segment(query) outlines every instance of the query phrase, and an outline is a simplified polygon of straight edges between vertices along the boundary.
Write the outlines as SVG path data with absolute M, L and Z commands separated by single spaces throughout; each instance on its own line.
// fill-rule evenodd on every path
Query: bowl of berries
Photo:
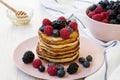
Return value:
M 96 4 L 91 5 L 91 6 L 86 9 L 86 13 L 84 14 L 88 15 L 84 17 L 87 17 L 84 19 L 88 20 L 86 22 L 84 21 L 86 23 L 85 26 L 89 29 L 93 36 L 94 36 L 98 39 L 104 41 L 116 40 L 120 40 L 120 35 L 119 37 L 120 31 L 120 2 L 119 0 L 117 1 L 113 1 L 103 0 L 101 1 Z

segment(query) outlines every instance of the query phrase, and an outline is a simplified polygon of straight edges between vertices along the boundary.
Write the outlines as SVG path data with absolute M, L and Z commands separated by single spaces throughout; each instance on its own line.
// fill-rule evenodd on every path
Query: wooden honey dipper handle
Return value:
M 16 10 L 12 7 L 6 3 L 4 1 L 0 0 L 0 2 L 8 8 L 15 13 L 18 11 Z

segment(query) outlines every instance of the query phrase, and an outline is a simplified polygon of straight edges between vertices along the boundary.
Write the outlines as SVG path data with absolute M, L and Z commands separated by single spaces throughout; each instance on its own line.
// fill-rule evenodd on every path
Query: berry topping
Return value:
M 69 74 L 73 74 L 77 72 L 78 70 L 79 65 L 77 63 L 73 62 L 74 63 L 71 63 L 67 69 L 67 71 Z
M 92 56 L 90 55 L 89 54 L 86 58 L 87 61 L 91 62 L 92 60 Z
M 53 27 L 48 25 L 46 27 L 45 25 L 44 31 L 46 35 L 51 36 L 53 31 Z
M 100 6 L 98 6 L 94 11 L 95 13 L 99 13 L 103 12 L 103 8 Z
M 51 21 L 49 19 L 45 18 L 46 19 L 43 19 L 42 25 L 47 26 L 47 25 L 51 25 Z
M 86 60 L 83 64 L 83 67 L 88 68 L 90 65 L 91 64 L 87 61 Z
M 61 16 L 57 19 L 65 22 L 66 22 L 66 18 L 62 16 Z
M 65 75 L 65 71 L 63 70 L 58 70 L 57 72 L 57 76 L 60 77 L 64 77 Z
M 37 68 L 42 65 L 42 63 L 40 59 L 35 59 L 32 64 L 33 64 L 33 67 Z
M 69 32 L 68 28 L 62 28 L 60 31 L 60 36 L 64 39 L 65 39 L 69 38 L 70 34 L 70 30 Z
M 38 68 L 38 69 L 40 72 L 44 72 L 45 71 L 45 67 L 42 65 L 41 64 Z
M 57 69 L 55 65 L 50 65 L 49 67 L 48 65 L 47 71 L 50 76 L 55 76 L 57 72 Z
M 59 30 L 55 29 L 54 29 L 52 34 L 54 37 L 58 37 L 60 34 Z
M 61 65 L 57 65 L 57 70 L 64 70 L 64 67 Z
M 82 65 L 85 61 L 85 58 L 84 57 L 80 57 L 79 60 L 79 61 Z
M 65 27 L 65 22 L 61 20 L 56 20 L 52 22 L 52 25 L 54 29 L 58 29 L 59 30 Z
M 28 63 L 30 63 L 34 60 L 35 56 L 33 52 L 31 51 L 26 51 L 24 55 L 23 54 L 23 59 L 22 57 L 23 62 L 27 64 Z
M 73 27 L 73 30 L 77 30 L 78 29 L 78 25 L 77 22 L 73 21 L 69 23 L 69 25 L 72 29 Z
M 41 26 L 39 30 L 42 32 L 44 32 L 44 26 Z
M 73 28 L 69 27 L 68 28 L 71 34 L 73 32 Z
M 103 20 L 102 19 L 102 16 L 99 14 L 95 14 L 97 15 L 93 15 L 92 18 L 93 19 L 99 21 Z
M 94 14 L 95 16 L 95 12 L 89 12 L 88 15 L 91 19 Z

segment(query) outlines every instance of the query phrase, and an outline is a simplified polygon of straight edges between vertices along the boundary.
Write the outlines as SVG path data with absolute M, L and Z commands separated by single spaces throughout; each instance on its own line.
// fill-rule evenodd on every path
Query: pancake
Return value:
M 75 47 L 77 48 L 71 50 L 58 52 L 54 52 L 46 48 L 41 46 L 37 46 L 37 50 L 36 48 L 37 52 L 41 53 L 39 52 L 45 51 L 43 52 L 49 55 L 57 57 L 59 56 L 68 55 L 66 54 L 70 55 L 68 54 L 76 52 L 79 50 L 79 47 Z
M 71 56 L 77 55 L 75 54 L 79 51 L 68 53 L 69 54 L 59 55 L 49 55 L 52 53 L 47 52 L 44 50 L 40 48 L 37 48 L 37 51 L 38 55 L 39 55 L 50 58 L 55 59 L 59 59 L 73 57 Z
M 51 58 L 38 54 L 38 57 L 42 59 L 44 59 L 51 62 L 60 63 L 64 63 L 73 61 L 78 58 L 79 54 L 79 52 L 76 52 L 76 55 L 72 56 L 73 57 L 61 58 L 62 59 L 55 58 Z
M 41 39 L 45 42 L 49 44 L 53 44 L 57 45 L 58 43 L 58 45 L 63 44 L 71 43 L 75 41 L 76 41 L 79 36 L 78 31 L 75 31 L 71 33 L 68 39 L 63 39 L 60 37 L 58 37 L 48 36 L 40 31 L 38 31 L 39 37 Z
M 77 40 L 75 45 L 71 45 L 60 48 L 57 48 L 57 44 L 56 47 L 51 46 L 53 47 L 48 46 L 41 42 L 38 43 L 38 46 L 40 46 L 54 52 L 59 52 L 63 51 L 61 52 L 66 51 L 72 50 L 78 47 L 79 47 L 79 40 L 78 42 Z M 70 44 L 72 44 L 71 42 Z M 65 44 L 64 43 L 64 45 L 65 45 Z

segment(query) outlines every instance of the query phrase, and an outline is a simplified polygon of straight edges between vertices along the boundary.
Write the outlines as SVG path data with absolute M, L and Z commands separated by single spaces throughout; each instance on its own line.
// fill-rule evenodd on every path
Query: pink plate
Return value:
M 43 79 L 59 80 L 70 80 L 77 79 L 81 78 L 86 77 L 94 73 L 99 70 L 102 65 L 103 65 L 104 59 L 104 52 L 103 48 L 94 42 L 95 41 L 89 40 L 89 39 L 82 36 L 80 38 L 80 57 L 86 57 L 87 55 L 91 55 L 93 58 L 92 62 L 89 63 L 91 64 L 89 68 L 85 68 L 79 63 L 78 62 L 78 58 L 75 62 L 76 62 L 79 64 L 79 71 L 78 69 L 77 73 L 70 75 L 66 72 L 65 76 L 62 78 L 60 78 L 56 76 L 48 76 L 50 75 L 46 72 L 48 71 L 46 71 L 42 73 L 38 71 L 38 69 L 33 68 L 33 67 L 31 63 L 29 64 L 25 64 L 22 62 L 22 58 L 25 51 L 30 50 L 34 52 L 36 56 L 37 59 L 36 50 L 36 49 L 38 38 L 39 37 L 34 36 L 36 37 L 33 37 L 23 42 L 15 49 L 13 58 L 14 58 L 15 65 L 21 70 L 27 74 L 32 76 L 35 77 Z M 42 61 L 44 66 L 47 68 L 47 61 L 46 63 L 43 59 Z M 69 64 L 67 63 L 68 64 L 63 64 L 65 68 L 66 71 L 66 67 L 67 68 Z

